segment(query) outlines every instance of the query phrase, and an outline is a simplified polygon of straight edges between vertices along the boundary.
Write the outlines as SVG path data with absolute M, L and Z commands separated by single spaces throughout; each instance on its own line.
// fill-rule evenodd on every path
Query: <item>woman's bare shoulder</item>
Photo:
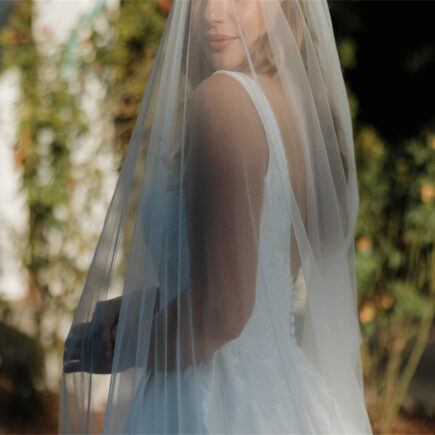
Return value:
M 222 73 L 212 74 L 201 82 L 195 89 L 194 94 L 200 94 L 204 92 L 219 92 L 227 90 L 229 91 L 242 93 L 243 87 L 238 80 L 233 78 L 230 74 Z M 278 88 L 277 81 L 265 74 L 258 73 L 256 76 L 259 83 L 262 87 L 270 88 L 270 90 Z M 244 72 L 242 74 L 252 79 L 253 79 L 252 73 Z
M 192 104 L 199 104 L 203 107 L 213 106 L 215 110 L 227 110 L 234 111 L 241 107 L 246 107 L 246 103 L 249 102 L 250 98 L 243 86 L 240 82 L 230 75 L 222 73 L 211 75 L 201 82 L 195 89 L 192 96 Z
M 211 158 L 216 160 L 216 154 L 225 152 L 227 158 L 243 160 L 249 148 L 250 164 L 260 167 L 260 174 L 267 166 L 268 154 L 267 141 L 263 125 L 253 101 L 242 84 L 227 74 L 215 74 L 210 76 L 198 85 L 192 97 L 191 110 L 191 120 L 190 125 L 192 142 L 189 146 L 195 148 L 199 147 L 203 152 L 207 152 Z

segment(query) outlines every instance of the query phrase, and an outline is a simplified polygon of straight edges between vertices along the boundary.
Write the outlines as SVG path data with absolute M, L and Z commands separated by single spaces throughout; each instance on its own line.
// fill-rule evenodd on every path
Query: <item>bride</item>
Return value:
M 59 419 L 59 433 L 372 433 L 365 406 L 359 349 L 360 337 L 356 294 L 353 231 L 358 208 L 358 195 L 350 113 L 326 0 L 174 0 L 146 88 L 121 172 L 89 273 L 65 346 Z

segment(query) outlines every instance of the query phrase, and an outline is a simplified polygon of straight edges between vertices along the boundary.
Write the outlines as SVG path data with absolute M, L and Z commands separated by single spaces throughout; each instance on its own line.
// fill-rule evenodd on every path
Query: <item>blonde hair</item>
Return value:
M 317 44 L 319 40 L 317 34 L 311 30 L 308 24 L 307 13 L 307 5 L 309 0 L 284 0 L 281 4 L 282 11 L 290 26 L 298 47 L 306 69 L 307 70 L 307 61 L 305 43 L 305 26 L 307 27 L 316 50 L 318 59 L 321 60 Z M 267 32 L 252 47 L 250 55 L 254 64 L 256 71 L 275 79 L 278 73 L 277 65 L 275 64 L 273 52 Z M 319 62 L 321 69 L 327 95 L 329 106 L 333 120 L 338 142 L 340 155 L 345 173 L 346 179 L 348 179 L 348 167 L 342 151 L 345 145 L 342 127 L 335 107 L 332 101 L 329 88 L 325 79 L 325 73 L 321 62 Z M 179 137 L 177 149 L 170 153 L 170 158 L 173 162 L 174 168 L 179 164 L 181 153 L 181 140 L 182 134 L 180 127 L 178 137 Z M 187 77 L 188 84 L 187 95 L 189 100 L 196 85 L 202 81 L 200 77 Z M 184 141 L 188 144 L 189 123 L 187 118 L 185 126 L 185 134 Z M 182 70 L 185 71 L 185 60 L 187 56 L 187 41 L 183 49 L 183 66 Z M 181 89 L 179 101 L 181 108 L 184 106 L 183 89 Z M 246 60 L 238 69 L 249 68 Z M 299 19 L 300 15 L 298 10 L 299 8 L 303 16 L 303 20 Z M 201 55 L 196 50 L 196 56 Z M 185 148 L 185 157 L 187 154 L 187 148 Z M 186 31 L 190 30 L 186 27 Z

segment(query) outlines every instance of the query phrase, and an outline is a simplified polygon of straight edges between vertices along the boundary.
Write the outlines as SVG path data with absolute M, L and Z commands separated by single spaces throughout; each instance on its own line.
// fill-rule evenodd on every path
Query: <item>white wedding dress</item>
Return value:
M 285 208 L 290 206 L 289 180 L 286 156 L 277 120 L 260 86 L 251 78 L 241 73 L 219 70 L 214 73 L 228 73 L 243 85 L 255 105 L 265 129 L 269 150 L 269 164 L 265 178 L 264 195 L 260 230 L 258 272 L 263 274 L 261 281 L 268 283 L 268 289 L 259 289 L 257 274 L 257 289 L 254 311 L 239 338 L 228 342 L 207 359 L 198 363 L 196 367 L 189 366 L 178 373 L 169 371 L 166 376 L 157 372 L 151 372 L 141 379 L 124 433 L 176 433 L 181 429 L 187 433 L 357 433 L 342 412 L 324 380 L 298 346 L 294 329 L 296 296 L 294 282 L 289 268 L 290 226 Z M 170 229 L 168 243 L 165 249 L 171 249 L 171 243 L 178 243 L 177 225 L 178 221 L 176 202 L 169 192 L 167 200 L 174 202 L 174 227 Z M 184 232 L 182 238 L 185 262 L 182 266 L 183 280 L 187 285 L 188 257 L 187 238 Z M 271 318 L 276 322 L 274 328 L 270 323 Z

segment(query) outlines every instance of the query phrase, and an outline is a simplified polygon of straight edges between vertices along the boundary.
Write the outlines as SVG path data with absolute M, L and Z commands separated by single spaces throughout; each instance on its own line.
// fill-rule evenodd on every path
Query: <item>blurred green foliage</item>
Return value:
M 77 98 L 69 92 L 68 83 L 58 74 L 56 67 L 60 59 L 55 57 L 49 58 L 38 50 L 32 36 L 32 25 L 33 3 L 28 2 L 16 2 L 7 27 L 1 32 L 0 41 L 3 47 L 4 68 L 19 68 L 21 75 L 21 97 L 18 105 L 19 121 L 19 128 L 15 150 L 15 161 L 22 171 L 22 188 L 26 194 L 29 216 L 27 243 L 23 258 L 29 279 L 29 292 L 35 304 L 35 339 L 40 342 L 43 332 L 41 325 L 45 313 L 61 312 L 65 310 L 63 302 L 64 297 L 53 293 L 49 285 L 54 264 L 64 269 L 75 269 L 66 252 L 61 252 L 57 255 L 52 255 L 49 251 L 49 239 L 53 231 L 65 238 L 67 234 L 73 235 L 75 229 L 67 219 L 62 219 L 56 211 L 60 207 L 69 207 L 71 180 L 70 144 L 72 139 L 79 137 L 87 131 L 87 126 L 77 102 Z M 45 337 L 46 347 L 54 347 L 62 344 L 54 329 L 51 337 Z
M 7 424 L 12 431 L 22 430 L 21 417 L 28 415 L 27 426 L 35 432 L 41 431 L 34 425 L 44 404 L 45 374 L 43 361 L 53 354 L 61 366 L 64 335 L 60 326 L 76 307 L 86 272 L 77 266 L 77 251 L 70 247 L 79 244 L 79 254 L 90 240 L 82 240 L 77 219 L 72 212 L 73 193 L 78 183 L 77 169 L 83 172 L 83 167 L 73 161 L 72 152 L 77 144 L 90 130 L 82 108 L 83 81 L 87 74 L 94 73 L 108 86 L 107 107 L 112 108 L 112 119 L 117 130 L 117 141 L 106 146 L 116 147 L 121 155 L 128 141 L 149 70 L 167 17 L 159 10 L 157 2 L 122 2 L 120 10 L 104 10 L 104 19 L 109 24 L 99 28 L 77 29 L 70 38 L 81 39 L 79 48 L 70 41 L 54 53 L 40 49 L 34 39 L 31 26 L 35 11 L 33 1 L 15 2 L 6 26 L 0 31 L 0 43 L 4 70 L 19 69 L 21 93 L 17 108 L 19 124 L 15 147 L 15 162 L 21 172 L 21 188 L 26 194 L 29 221 L 22 260 L 27 272 L 31 321 L 33 333 L 31 337 L 20 332 L 13 308 L 7 301 L 0 300 L 1 319 L 8 324 L 0 322 L 0 399 L 4 411 L 27 409 L 29 414 L 11 412 L 0 428 Z M 98 183 L 91 184 L 88 194 L 90 205 L 93 198 L 92 189 L 98 188 Z M 46 409 L 44 414 L 49 415 L 52 410 Z M 89 36 L 83 41 L 83 33 Z M 90 174 L 82 174 L 89 179 Z
M 366 380 L 372 396 L 372 418 L 380 423 L 383 431 L 388 431 L 398 411 L 427 340 L 434 317 L 435 305 L 435 245 L 435 132 L 428 131 L 414 138 L 397 142 L 393 152 L 389 151 L 392 147 L 379 137 L 373 127 L 359 126 L 356 137 L 357 163 L 359 171 L 360 210 L 356 231 L 358 289 L 360 293 L 360 316 L 364 341 L 363 355 Z
M 146 80 L 151 69 L 153 61 L 166 21 L 165 9 L 161 6 L 165 2 L 140 2 L 122 1 L 120 9 L 113 11 L 106 11 L 105 17 L 109 26 L 99 26 L 98 23 L 91 25 L 89 41 L 93 48 L 94 54 L 91 62 L 81 62 L 82 73 L 90 68 L 97 73 L 99 77 L 108 87 L 107 106 L 111 112 L 116 131 L 115 145 L 124 153 L 128 144 L 134 125 L 145 86 Z
M 360 198 L 360 209 L 355 231 L 357 271 L 360 316 L 363 338 L 362 352 L 368 407 L 374 429 L 385 433 L 390 430 L 426 344 L 433 321 L 435 309 L 435 133 L 434 112 L 426 114 L 426 106 L 422 102 L 410 111 L 410 107 L 419 89 L 429 96 L 435 65 L 435 51 L 428 48 L 423 21 L 421 31 L 409 27 L 412 16 L 432 16 L 411 3 L 396 5 L 395 28 L 387 21 L 391 10 L 386 2 L 330 2 L 340 59 L 347 86 L 354 127 L 355 148 Z M 408 32 L 393 31 L 408 23 Z
M 50 242 L 55 232 L 63 242 L 74 236 L 75 231 L 74 222 L 56 212 L 61 207 L 69 208 L 71 179 L 70 142 L 88 130 L 74 96 L 69 91 L 67 82 L 57 73 L 56 66 L 60 59 L 42 54 L 37 48 L 32 35 L 33 1 L 15 2 L 7 25 L 0 34 L 3 58 L 3 69 L 15 68 L 20 71 L 21 93 L 17 108 L 19 120 L 15 149 L 15 162 L 21 171 L 21 188 L 26 193 L 28 214 L 28 232 L 21 237 L 26 239 L 23 261 L 28 276 L 28 294 L 32 307 L 25 315 L 30 315 L 33 333 L 30 338 L 16 329 L 17 321 L 12 325 L 0 323 L 0 375 L 3 381 L 0 390 L 3 412 L 10 411 L 8 424 L 14 424 L 27 418 L 30 426 L 41 414 L 47 415 L 47 410 L 43 411 L 41 390 L 44 386 L 45 375 L 43 363 L 48 354 L 54 352 L 60 358 L 64 340 L 57 325 L 68 310 L 66 294 L 77 293 L 73 280 L 83 273 L 76 269 L 66 250 L 53 253 Z M 71 286 L 65 286 L 62 293 L 55 291 L 54 281 L 58 278 L 60 270 Z M 7 322 L 12 317 L 11 306 L 7 306 L 7 311 L 2 312 L 2 319 Z

